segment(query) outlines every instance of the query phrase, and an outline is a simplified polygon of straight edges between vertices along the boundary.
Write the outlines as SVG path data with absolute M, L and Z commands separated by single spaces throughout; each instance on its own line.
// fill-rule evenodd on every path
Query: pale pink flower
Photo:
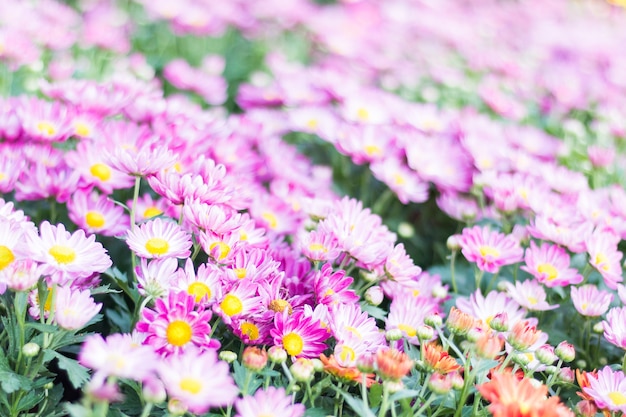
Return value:
M 78 330 L 84 327 L 102 308 L 102 304 L 96 303 L 90 294 L 90 290 L 81 290 L 60 286 L 56 289 L 54 309 L 54 319 L 58 326 L 67 330 Z
M 615 307 L 610 309 L 606 317 L 606 320 L 602 322 L 604 329 L 604 337 L 612 344 L 622 349 L 626 350 L 626 307 Z
M 68 215 L 71 220 L 82 229 L 86 231 L 90 234 L 96 233 L 106 236 L 118 236 L 124 234 L 130 225 L 130 221 L 129 217 L 124 211 L 123 207 L 119 206 L 106 196 L 78 191 L 72 197 L 67 204 L 68 208 Z
M 575 308 L 581 315 L 589 317 L 595 317 L 600 316 L 606 313 L 613 298 L 613 294 L 606 291 L 599 290 L 596 285 L 590 284 L 589 284 L 578 287 L 571 286 L 571 298 Z
M 294 404 L 290 395 L 287 395 L 284 388 L 276 388 L 271 386 L 264 390 L 260 389 L 252 396 L 246 396 L 237 400 L 235 404 L 237 411 L 236 417 L 260 417 L 267 416 L 296 417 L 301 417 L 305 414 L 305 409 L 304 405 L 298 403 Z
M 517 302 L 505 294 L 495 291 L 491 291 L 485 296 L 478 290 L 470 295 L 469 299 L 462 297 L 458 298 L 456 302 L 457 307 L 462 311 L 480 320 L 488 326 L 492 319 L 498 314 L 503 313 L 507 313 L 510 328 L 525 318 L 526 312 Z
M 589 385 L 583 388 L 583 392 L 594 400 L 598 408 L 608 410 L 612 412 L 617 412 L 626 413 L 626 377 L 622 371 L 615 371 L 607 366 L 595 374 L 591 373 L 587 374 Z
M 541 283 L 549 287 L 573 285 L 583 282 L 583 278 L 576 269 L 570 267 L 570 257 L 566 250 L 558 246 L 543 242 L 539 248 L 534 241 L 531 241 L 530 246 L 526 251 L 525 258 L 525 265 L 520 268 L 534 276 Z
M 531 311 L 540 311 L 551 310 L 559 307 L 559 304 L 551 305 L 546 301 L 546 293 L 543 287 L 536 280 L 526 280 L 526 281 L 513 284 L 509 282 L 505 283 L 508 295 L 523 307 Z
M 165 258 L 170 257 L 185 258 L 189 256 L 192 243 L 190 235 L 184 231 L 175 223 L 160 218 L 156 218 L 133 228 L 128 232 L 128 236 L 126 242 L 132 251 L 136 253 L 138 257 L 149 258 Z
M 616 289 L 618 283 L 623 281 L 622 274 L 622 269 L 620 261 L 623 255 L 616 246 L 621 238 L 613 234 L 595 231 L 591 236 L 586 239 L 587 251 L 589 255 L 589 263 L 599 271 L 603 278 L 606 285 L 612 289 Z
M 523 250 L 520 245 L 518 240 L 512 236 L 493 231 L 488 227 L 475 226 L 471 228 L 465 228 L 459 237 L 458 241 L 461 247 L 461 251 L 468 261 L 476 263 L 479 269 L 489 272 L 494 273 L 498 272 L 501 266 L 517 263 L 523 258 Z

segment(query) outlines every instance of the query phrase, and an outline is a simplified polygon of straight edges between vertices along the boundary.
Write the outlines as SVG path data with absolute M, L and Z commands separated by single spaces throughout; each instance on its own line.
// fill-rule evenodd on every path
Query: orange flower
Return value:
M 355 367 L 344 367 L 339 364 L 333 354 L 328 357 L 321 353 L 320 358 L 324 366 L 324 371 L 340 379 L 357 382 L 362 382 L 362 375 L 366 375 L 366 385 L 368 388 L 376 382 L 374 379 L 375 374 L 364 374 Z
M 440 345 L 433 343 L 424 344 L 424 356 L 423 360 L 428 367 L 438 373 L 445 374 L 459 370 L 461 367 L 454 358 L 449 355 Z
M 485 333 L 479 337 L 475 344 L 476 352 L 480 357 L 488 359 L 494 359 L 503 349 L 504 342 L 498 335 L 490 333 Z
M 451 332 L 456 334 L 465 335 L 470 329 L 474 327 L 476 320 L 475 318 L 453 306 L 450 311 L 446 323 L 446 325 Z
M 593 400 L 593 398 L 584 392 L 583 388 L 590 386 L 589 379 L 589 375 L 595 376 L 597 373 L 595 370 L 591 372 L 581 371 L 578 369 L 575 370 L 576 378 L 577 382 L 581 389 L 581 391 L 576 393 L 584 400 Z
M 574 414 L 563 405 L 558 397 L 546 398 L 549 389 L 544 385 L 535 386 L 528 377 L 519 380 L 517 376 L 509 372 L 493 373 L 490 381 L 476 387 L 485 399 L 491 403 L 488 408 L 494 417 L 557 417 L 574 416 Z
M 377 371 L 381 379 L 398 381 L 409 373 L 414 364 L 414 362 L 410 359 L 408 355 L 396 349 L 390 348 L 386 348 L 377 350 L 375 362 Z
M 524 351 L 534 344 L 539 338 L 542 332 L 534 325 L 531 325 L 529 321 L 519 321 L 514 326 L 508 338 L 509 344 L 518 351 Z

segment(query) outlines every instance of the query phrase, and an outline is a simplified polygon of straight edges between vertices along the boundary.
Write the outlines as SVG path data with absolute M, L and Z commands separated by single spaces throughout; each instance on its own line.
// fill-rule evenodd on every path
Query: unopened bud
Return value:
M 516 353 L 518 354 L 513 354 L 513 361 L 518 364 L 524 366 L 530 363 L 530 359 L 527 354 L 521 353 Z
M 573 345 L 563 340 L 555 349 L 555 353 L 557 357 L 565 362 L 570 362 L 574 360 L 575 356 L 575 349 Z
M 399 329 L 391 329 L 386 331 L 385 336 L 388 341 L 395 341 L 400 340 L 403 336 L 402 331 Z
M 370 373 L 374 372 L 375 368 L 375 356 L 372 354 L 367 354 L 358 358 L 357 363 L 357 369 L 362 372 L 365 373 Z
M 409 223 L 405 222 L 401 222 L 398 226 L 397 231 L 400 236 L 406 239 L 408 239 L 414 236 L 415 234 L 415 228 Z
M 323 362 L 320 359 L 314 358 L 310 360 L 313 364 L 315 372 L 321 372 L 324 370 L 324 366 Z
M 445 286 L 439 285 L 437 285 L 433 287 L 432 292 L 432 296 L 437 299 L 445 299 L 448 295 L 448 290 Z
M 446 245 L 448 249 L 449 250 L 453 252 L 459 251 L 461 247 L 458 240 L 458 236 L 457 235 L 453 235 L 447 238 Z
M 295 380 L 299 382 L 308 382 L 313 379 L 315 368 L 313 363 L 311 360 L 304 358 L 299 358 L 291 365 L 290 370 Z
M 489 326 L 494 330 L 500 332 L 506 332 L 509 328 L 509 324 L 508 315 L 506 312 L 502 312 L 496 314 L 489 323 Z
M 558 375 L 560 380 L 566 383 L 573 383 L 574 381 L 575 376 L 574 372 L 571 368 L 567 367 L 562 367 L 564 368 L 561 368 Z
M 237 354 L 234 352 L 226 350 L 219 352 L 219 359 L 224 361 L 228 363 L 233 363 L 236 359 L 237 361 Z
M 380 286 L 375 286 L 367 289 L 365 293 L 365 299 L 370 305 L 377 306 L 381 304 L 384 299 L 384 295 L 382 290 Z
M 171 398 L 168 402 L 168 412 L 172 415 L 176 416 L 180 416 L 184 415 L 187 411 L 187 406 L 181 401 L 175 398 Z
M 420 342 L 425 341 L 427 341 L 433 339 L 434 335 L 434 329 L 431 327 L 427 325 L 419 325 L 417 329 L 417 336 L 420 341 Z
M 142 391 L 142 395 L 144 399 L 148 402 L 155 404 L 159 404 L 166 400 L 166 393 L 164 385 L 160 380 L 154 377 L 152 377 L 144 381 L 143 380 Z
M 464 380 L 462 376 L 461 376 L 459 372 L 455 372 L 451 374 L 452 384 L 453 389 L 458 390 L 459 390 L 463 389 L 464 385 Z
M 427 316 L 426 316 L 424 320 L 424 324 L 437 328 L 441 327 L 443 322 L 441 316 L 437 314 L 431 314 Z
M 594 323 L 592 330 L 593 328 L 593 332 L 600 334 L 604 333 L 604 327 L 603 322 L 599 322 L 595 324 Z
M 266 366 L 268 359 L 268 355 L 266 351 L 260 348 L 251 346 L 245 348 L 242 357 L 242 362 L 245 367 L 250 370 L 257 372 L 261 371 Z
M 367 272 L 363 271 L 362 270 L 361 275 L 366 282 L 375 282 L 379 281 L 379 277 L 380 278 L 378 274 L 374 272 Z
M 552 365 L 557 359 L 557 357 L 552 346 L 547 344 L 545 344 L 536 349 L 535 354 L 536 358 L 544 365 Z
M 404 385 L 402 381 L 398 380 L 387 380 L 383 381 L 383 386 L 387 386 L 388 392 L 392 394 L 400 391 L 404 389 Z
M 594 401 L 590 400 L 584 400 L 577 403 L 576 408 L 577 413 L 582 417 L 592 417 L 596 416 L 597 412 L 598 411 Z
M 441 395 L 446 394 L 451 391 L 452 387 L 452 380 L 446 376 L 445 376 L 436 372 L 429 377 L 428 382 L 428 388 L 433 392 Z
M 284 363 L 287 359 L 287 352 L 281 347 L 277 346 L 273 346 L 268 349 L 268 357 L 271 361 L 275 363 L 280 364 Z
M 22 348 L 22 351 L 23 355 L 30 358 L 34 357 L 38 355 L 40 351 L 40 346 L 36 343 L 32 342 L 28 342 L 30 343 L 26 343 Z

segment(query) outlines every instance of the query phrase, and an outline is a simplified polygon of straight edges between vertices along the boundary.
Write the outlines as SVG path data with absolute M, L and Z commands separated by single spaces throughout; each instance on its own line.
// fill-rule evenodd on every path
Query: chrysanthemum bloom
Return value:
M 244 349 L 242 356 L 242 363 L 247 369 L 255 371 L 260 371 L 267 365 L 268 356 L 267 352 L 263 349 L 257 347 L 249 346 Z
M 396 349 L 392 348 L 381 348 L 376 352 L 375 361 L 376 373 L 384 380 L 399 381 L 410 372 L 414 365 L 414 363 L 407 354 Z
M 214 311 L 218 314 L 227 325 L 234 319 L 250 316 L 260 312 L 262 308 L 261 299 L 257 294 L 257 285 L 263 285 L 259 282 L 255 282 L 247 280 L 242 280 L 234 285 L 227 291 L 225 291 L 213 306 Z
M 81 364 L 107 376 L 113 376 L 123 378 L 129 378 L 137 381 L 141 381 L 150 376 L 155 369 L 157 358 L 153 350 L 150 346 L 138 344 L 129 334 L 112 334 L 105 338 L 98 334 L 93 334 L 86 338 L 81 348 L 78 359 Z
M 546 300 L 546 293 L 543 287 L 536 280 L 526 280 L 526 281 L 513 284 L 509 282 L 505 282 L 508 295 L 526 309 L 533 311 L 542 311 L 554 309 L 559 307 L 559 305 L 550 305 Z
M 198 229 L 204 231 L 208 231 L 218 235 L 232 233 L 241 227 L 242 215 L 235 210 L 227 206 L 220 204 L 209 204 L 196 199 L 184 199 L 183 216 L 185 223 L 189 224 Z
M 475 350 L 479 357 L 487 359 L 494 359 L 502 352 L 504 345 L 503 339 L 499 337 L 497 333 L 491 332 L 486 332 L 481 335 L 475 343 Z
M 22 259 L 13 261 L 11 264 L 0 271 L 0 284 L 4 284 L 10 289 L 14 291 L 27 291 L 36 286 L 41 276 L 40 272 L 41 268 L 39 264 L 29 259 Z
M 341 270 L 334 272 L 331 264 L 323 264 L 321 269 L 315 273 L 313 279 L 316 302 L 320 304 L 325 304 L 331 306 L 341 303 L 346 304 L 350 304 L 358 301 L 359 297 L 353 290 L 349 288 L 353 281 L 352 277 L 346 275 L 345 271 Z
M 462 311 L 469 314 L 479 320 L 488 327 L 491 320 L 499 313 L 507 312 L 509 325 L 512 327 L 518 322 L 524 319 L 526 312 L 518 303 L 507 296 L 506 294 L 495 291 L 489 292 L 485 298 L 478 289 L 470 296 L 469 300 L 464 298 L 457 298 L 457 307 Z
M 565 249 L 555 245 L 544 243 L 539 247 L 531 240 L 530 247 L 526 250 L 525 259 L 526 265 L 521 267 L 521 269 L 535 276 L 539 282 L 549 287 L 560 286 L 574 285 L 582 282 L 583 276 L 579 274 L 577 269 L 569 268 L 570 262 L 570 258 Z
M 520 246 L 519 242 L 514 237 L 497 232 L 494 232 L 488 227 L 475 226 L 471 228 L 465 228 L 458 240 L 463 254 L 468 261 L 476 263 L 479 269 L 492 273 L 498 272 L 501 266 L 517 263 L 523 258 L 523 250 Z
M 173 167 L 176 162 L 176 155 L 165 146 L 156 146 L 152 147 L 148 144 L 144 144 L 138 149 L 132 146 L 125 147 L 121 146 L 117 146 L 105 154 L 105 159 L 109 166 L 134 177 L 153 175 L 163 170 Z
M 55 142 L 65 141 L 70 135 L 72 130 L 68 108 L 64 105 L 57 102 L 48 102 L 33 97 L 29 99 L 24 99 L 18 109 L 18 114 L 22 122 L 22 128 L 24 132 L 29 138 L 39 141 L 57 141 Z
M 185 258 L 190 256 L 190 249 L 192 242 L 189 234 L 183 231 L 179 226 L 172 222 L 160 218 L 156 218 L 145 223 L 139 226 L 134 226 L 132 230 L 128 232 L 128 237 L 126 241 L 131 250 L 140 257 L 145 258 L 165 258 L 170 257 Z
M 102 304 L 93 302 L 95 301 L 91 296 L 89 290 L 83 290 L 73 289 L 69 287 L 63 287 L 59 286 L 56 290 L 54 309 L 55 314 L 54 319 L 58 326 L 67 330 L 77 330 L 83 327 L 100 311 Z
M 476 321 L 474 317 L 469 314 L 458 309 L 457 307 L 453 306 L 450 311 L 450 312 L 446 321 L 446 327 L 453 333 L 462 335 L 466 334 L 469 330 L 473 328 Z
M 537 416 L 548 417 L 562 417 L 569 416 L 574 417 L 574 413 L 561 404 L 557 396 L 546 398 L 549 389 L 543 384 L 537 386 L 527 378 L 520 379 L 509 371 L 492 373 L 490 381 L 477 386 L 478 391 L 485 399 L 491 403 L 488 408 L 494 417 L 508 417 L 512 416 L 527 417 Z
M 383 333 L 378 327 L 375 319 L 361 309 L 360 304 L 340 304 L 329 310 L 329 322 L 328 324 L 333 336 L 338 344 L 345 342 L 351 339 L 355 339 L 359 344 L 363 344 L 366 352 L 375 352 L 382 346 L 387 344 Z M 351 342 L 348 346 L 353 345 Z
M 339 379 L 346 381 L 358 382 L 361 383 L 364 375 L 356 366 L 342 366 L 337 360 L 334 354 L 327 357 L 321 353 L 320 358 L 324 366 L 324 371 L 334 376 Z M 366 387 L 369 387 L 375 383 L 375 374 L 365 374 Z
M 231 405 L 235 400 L 239 392 L 231 377 L 228 364 L 218 360 L 216 351 L 210 350 L 189 349 L 184 352 L 167 357 L 158 366 L 158 373 L 165 386 L 167 392 L 170 398 L 180 401 L 190 412 L 198 414 L 205 414 L 210 408 Z
M 622 349 L 626 350 L 626 307 L 615 307 L 610 309 L 606 317 L 606 320 L 602 322 L 604 329 L 604 336 L 609 342 Z
M 184 269 L 179 269 L 174 278 L 172 284 L 173 287 L 194 296 L 195 302 L 207 306 L 211 306 L 215 301 L 218 296 L 222 286 L 220 281 L 220 277 L 223 273 L 211 264 L 201 264 L 196 274 L 193 263 L 189 257 L 186 261 Z
M 142 312 L 142 318 L 136 325 L 137 330 L 146 334 L 145 343 L 151 345 L 156 353 L 163 354 L 179 353 L 195 346 L 202 349 L 216 349 L 221 345 L 218 341 L 210 338 L 211 329 L 209 322 L 213 312 L 196 306 L 194 297 L 186 293 L 171 291 L 167 299 L 155 299 L 155 311 L 145 307 Z
M 11 265 L 15 261 L 29 256 L 30 251 L 27 244 L 28 240 L 35 237 L 30 228 L 22 227 L 21 223 L 15 220 L 4 219 L 0 216 L 0 272 Z
M 613 371 L 610 367 L 606 366 L 595 374 L 588 374 L 589 387 L 583 387 L 583 392 L 589 396 L 594 400 L 598 408 L 615 412 L 626 413 L 626 377 L 622 371 Z
M 423 360 L 426 366 L 431 370 L 438 373 L 447 374 L 459 370 L 461 367 L 455 358 L 451 357 L 448 352 L 444 351 L 441 346 L 433 342 L 424 344 L 424 356 Z
M 237 410 L 236 417 L 263 417 L 270 416 L 293 417 L 300 417 L 304 415 L 305 411 L 304 405 L 297 403 L 293 405 L 291 396 L 286 394 L 285 389 L 281 387 L 277 388 L 271 386 L 264 390 L 258 389 L 254 396 L 246 396 L 236 401 L 235 406 Z
M 616 289 L 618 283 L 623 281 L 622 274 L 622 268 L 620 262 L 622 258 L 623 254 L 619 251 L 617 247 L 620 237 L 610 233 L 594 232 L 590 237 L 586 239 L 587 251 L 589 255 L 589 263 L 599 271 L 608 287 L 612 289 Z
M 386 277 L 392 280 L 400 282 L 405 282 L 413 280 L 420 275 L 422 269 L 414 264 L 413 260 L 407 254 L 403 244 L 398 244 L 393 249 L 386 259 L 384 267 Z
M 387 153 L 382 160 L 377 161 L 371 164 L 370 168 L 375 178 L 386 184 L 397 196 L 400 201 L 404 204 L 408 204 L 410 202 L 421 203 L 428 200 L 429 194 L 429 183 L 425 181 L 400 158 Z
M 40 227 L 40 237 L 35 237 L 30 241 L 33 254 L 32 258 L 42 263 L 42 275 L 49 275 L 52 282 L 64 283 L 72 279 L 87 277 L 95 273 L 101 273 L 111 266 L 112 262 L 102 245 L 95 241 L 95 234 L 87 237 L 82 229 L 71 234 L 65 230 L 65 226 L 61 224 L 53 226 L 45 220 Z
M 340 252 L 336 239 L 331 233 L 325 233 L 313 230 L 313 231 L 299 235 L 298 243 L 301 249 L 303 255 L 312 261 L 329 261 L 331 262 L 339 256 Z
M 236 282 L 244 279 L 253 281 L 259 278 L 266 278 L 271 279 L 278 274 L 280 263 L 272 259 L 267 251 L 256 248 L 247 248 L 243 246 L 233 247 L 232 257 L 231 261 L 227 267 L 223 269 L 224 279 Z
M 165 214 L 169 214 L 168 210 L 172 207 L 167 200 L 162 198 L 154 199 L 148 192 L 138 198 L 136 206 L 135 218 L 137 223 L 142 223 L 149 219 Z M 128 207 L 132 207 L 133 200 L 130 200 L 126 203 Z
M 389 314 L 385 321 L 385 330 L 397 329 L 401 330 L 403 335 L 411 343 L 417 345 L 420 343 L 417 333 L 418 327 L 424 325 L 424 319 L 429 315 L 438 312 L 438 303 L 436 299 L 428 297 L 420 297 L 416 298 L 410 293 L 401 293 L 394 298 L 389 309 Z
M 91 234 L 95 233 L 107 236 L 118 236 L 123 234 L 128 228 L 130 224 L 129 217 L 121 206 L 115 204 L 112 200 L 105 196 L 93 193 L 79 192 L 75 193 L 68 203 L 68 215 L 71 220 L 82 229 Z
M 282 314 L 276 314 L 274 320 L 274 329 L 271 330 L 271 335 L 276 346 L 281 346 L 293 357 L 316 358 L 327 348 L 325 342 L 330 336 L 326 329 L 322 327 L 320 322 L 304 315 L 301 309 L 290 316 L 285 310 Z
M 135 269 L 138 290 L 141 295 L 150 297 L 155 299 L 165 297 L 172 288 L 178 266 L 178 260 L 175 258 L 168 258 L 154 259 L 149 261 L 145 258 L 141 258 L 140 263 Z
M 537 330 L 536 326 L 529 323 L 529 321 L 518 321 L 512 328 L 507 338 L 508 343 L 515 349 L 519 351 L 525 351 L 538 341 L 542 333 L 540 330 Z
M 581 315 L 589 317 L 596 317 L 605 314 L 608 310 L 611 302 L 613 298 L 613 294 L 607 291 L 599 290 L 596 285 L 590 284 L 579 287 L 571 287 L 571 298 L 575 308 Z

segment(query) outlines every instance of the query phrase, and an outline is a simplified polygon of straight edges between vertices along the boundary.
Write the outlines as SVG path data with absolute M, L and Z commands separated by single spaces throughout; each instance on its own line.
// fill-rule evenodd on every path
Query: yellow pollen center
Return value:
M 150 239 L 145 243 L 145 247 L 148 252 L 153 255 L 161 255 L 166 254 L 169 250 L 169 245 L 167 241 L 161 238 L 155 237 Z
M 344 345 L 343 345 L 339 354 L 340 359 L 344 362 L 351 362 L 355 361 L 356 357 L 356 354 L 354 350 L 348 346 Z
M 4 180 L 7 177 L 5 173 L 0 172 L 0 181 Z
M 581 305 L 581 309 L 584 311 L 586 311 L 588 308 L 588 304 L 587 302 L 583 302 Z
M 278 225 L 278 221 L 276 215 L 270 212 L 264 212 L 261 217 L 266 221 L 270 229 L 276 229 Z
M 615 391 L 612 392 L 608 394 L 608 396 L 613 403 L 618 406 L 626 405 L 626 395 L 622 393 Z
M 528 302 L 532 305 L 536 305 L 538 302 L 538 300 L 534 297 L 531 296 L 527 298 Z
M 309 245 L 309 250 L 314 252 L 321 251 L 325 253 L 328 252 L 328 248 L 327 248 L 323 245 L 319 243 L 313 243 Z
M 416 289 L 415 289 L 413 290 L 412 291 L 412 295 L 417 298 L 420 294 L 420 290 Z
M 291 332 L 283 336 L 283 346 L 287 353 L 292 356 L 296 356 L 302 353 L 304 346 L 304 342 L 301 336 L 293 332 Z
M 101 180 L 102 181 L 106 181 L 110 179 L 111 175 L 111 170 L 109 166 L 102 163 L 97 163 L 93 165 L 92 165 L 90 169 L 90 173 L 95 177 Z
M 97 228 L 95 229 L 102 228 L 105 224 L 105 218 L 101 213 L 94 211 L 89 211 L 86 215 L 85 220 L 88 226 L 92 228 Z
M 242 279 L 246 277 L 247 272 L 246 268 L 236 268 L 233 270 L 238 279 Z
M 188 286 L 187 291 L 190 295 L 194 296 L 195 302 L 197 303 L 201 301 L 205 296 L 207 300 L 211 297 L 211 291 L 209 287 L 205 284 L 201 282 L 194 282 Z
M 245 231 L 241 231 L 240 234 L 240 240 L 243 241 L 247 241 L 248 239 L 248 235 Z
M 240 329 L 242 333 L 243 334 L 247 336 L 251 341 L 257 340 L 259 337 L 259 331 L 258 327 L 254 324 L 249 322 L 245 322 L 241 324 Z
M 197 394 L 201 391 L 202 387 L 202 384 L 198 379 L 194 378 L 188 377 L 181 380 L 179 385 L 181 389 L 188 392 L 192 394 Z
M 192 337 L 192 329 L 190 325 L 186 322 L 181 320 L 176 320 L 171 322 L 168 326 L 166 330 L 166 338 L 168 342 L 172 345 L 180 347 L 184 345 L 190 341 Z
M 393 180 L 396 185 L 401 186 L 406 184 L 406 179 L 401 175 L 397 173 L 393 175 Z
M 365 153 L 369 156 L 380 156 L 382 153 L 381 149 L 378 146 L 374 145 L 366 145 L 364 148 Z
M 162 214 L 164 212 L 156 207 L 153 206 L 146 209 L 143 214 L 143 217 L 147 219 L 147 218 L 151 218 Z
M 15 257 L 11 249 L 6 246 L 2 245 L 0 245 L 0 270 L 4 269 L 14 261 Z
M 218 254 L 216 259 L 221 260 L 225 259 L 228 255 L 230 251 L 230 246 L 225 243 L 221 241 L 217 242 L 215 242 L 210 245 L 209 249 L 211 252 L 216 248 L 218 248 Z
M 415 337 L 416 335 L 416 329 L 408 325 L 404 324 L 399 324 L 398 327 L 400 330 L 407 334 L 407 336 L 411 337 Z
M 230 317 L 238 314 L 243 311 L 243 305 L 240 299 L 236 296 L 228 293 L 220 304 L 220 307 L 225 314 Z
M 48 136 L 52 136 L 56 133 L 56 129 L 54 125 L 51 123 L 47 121 L 40 121 L 37 125 L 37 129 L 40 133 Z
M 369 120 L 369 114 L 368 110 L 362 107 L 357 110 L 357 116 L 359 120 L 365 121 Z
M 287 309 L 289 315 L 291 315 L 293 310 L 292 307 L 288 301 L 281 299 L 276 299 L 271 301 L 268 307 L 271 310 L 276 312 L 281 313 L 286 309 Z
M 481 246 L 479 250 L 480 253 L 483 258 L 489 257 L 496 258 L 500 255 L 500 252 L 496 249 L 490 246 Z
M 82 137 L 86 137 L 90 135 L 91 131 L 90 127 L 85 123 L 81 122 L 77 122 L 74 126 L 74 130 L 76 135 Z
M 70 247 L 61 245 L 53 245 L 49 250 L 49 254 L 54 258 L 57 263 L 62 264 L 68 264 L 74 261 L 76 256 L 76 252 Z
M 310 119 L 306 124 L 306 126 L 312 130 L 315 130 L 318 126 L 318 121 L 315 119 Z
M 557 278 L 558 276 L 558 270 L 552 265 L 548 263 L 543 263 L 539 265 L 538 264 L 537 271 L 539 274 L 545 274 L 548 280 L 551 281 Z

